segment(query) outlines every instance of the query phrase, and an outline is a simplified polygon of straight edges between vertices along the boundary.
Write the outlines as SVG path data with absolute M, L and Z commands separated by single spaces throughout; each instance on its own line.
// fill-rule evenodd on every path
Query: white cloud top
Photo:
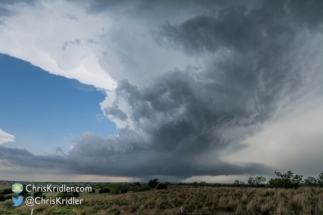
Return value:
M 116 83 L 109 75 L 109 71 L 104 71 L 100 66 L 98 60 L 99 56 L 106 50 L 102 50 L 101 38 L 109 29 L 109 18 L 95 15 L 89 15 L 81 8 L 67 2 L 51 2 L 42 2 L 33 7 L 29 7 L 23 4 L 17 4 L 6 7 L 16 14 L 12 16 L 4 21 L 4 25 L 0 26 L 0 40 L 3 42 L 0 48 L 0 52 L 29 62 L 34 65 L 50 73 L 78 80 L 82 83 L 95 86 L 99 88 L 111 90 L 116 87 Z M 108 69 L 114 70 L 116 66 L 112 65 Z M 118 61 L 114 64 L 118 67 Z M 69 13 L 73 10 L 73 14 Z
M 2 144 L 6 142 L 13 142 L 15 139 L 16 138 L 12 135 L 8 133 L 7 133 L 0 129 L 0 144 Z

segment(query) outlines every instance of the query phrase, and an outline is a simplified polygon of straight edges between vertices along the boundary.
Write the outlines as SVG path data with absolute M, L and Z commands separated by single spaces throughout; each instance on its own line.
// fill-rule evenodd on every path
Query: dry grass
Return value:
M 279 213 L 301 214 L 310 212 L 323 213 L 323 188 L 300 188 L 296 190 L 291 190 L 263 188 L 225 188 L 203 187 L 173 186 L 169 186 L 168 190 L 157 190 L 139 193 L 129 193 L 116 195 L 98 194 L 80 196 L 79 198 L 84 198 L 84 203 L 79 206 L 56 206 L 42 205 L 34 207 L 34 215 L 43 214 L 73 214 L 73 215 L 114 214 L 180 214 L 180 207 L 183 206 L 185 214 L 218 214 L 222 213 L 241 214 L 262 214 L 267 215 Z M 11 205 L 11 200 L 0 203 L 0 214 L 30 214 L 30 208 L 23 206 L 13 209 Z

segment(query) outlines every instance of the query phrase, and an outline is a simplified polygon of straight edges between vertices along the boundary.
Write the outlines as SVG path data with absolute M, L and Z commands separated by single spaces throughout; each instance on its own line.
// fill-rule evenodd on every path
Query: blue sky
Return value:
M 82 84 L 78 81 L 60 76 L 50 74 L 34 66 L 27 62 L 6 55 L 0 54 L 0 63 L 1 67 L 0 72 L 0 128 L 5 131 L 15 136 L 15 142 L 4 143 L 4 146 L 9 147 L 25 148 L 37 154 L 41 152 L 52 153 L 56 147 L 61 147 L 67 150 L 71 145 L 71 140 L 75 137 L 79 136 L 86 132 L 91 132 L 100 134 L 104 136 L 113 135 L 117 133 L 115 124 L 102 115 L 99 103 L 104 100 L 105 94 L 92 86 Z

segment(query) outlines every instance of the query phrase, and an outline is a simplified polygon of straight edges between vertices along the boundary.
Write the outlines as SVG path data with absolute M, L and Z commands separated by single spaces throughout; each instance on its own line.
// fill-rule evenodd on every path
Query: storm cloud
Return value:
M 141 60 L 127 53 L 141 52 L 135 44 L 117 44 L 119 56 L 125 67 L 124 72 L 113 71 L 110 75 L 118 81 L 118 87 L 113 91 L 107 92 L 108 104 L 103 110 L 105 115 L 118 124 L 118 136 L 104 137 L 98 134 L 86 133 L 81 137 L 74 139 L 73 146 L 66 155 L 36 156 L 25 150 L 8 148 L 0 146 L 0 159 L 4 159 L 18 165 L 39 168 L 55 168 L 72 173 L 138 177 L 148 177 L 158 175 L 186 178 L 193 176 L 214 175 L 270 174 L 275 167 L 255 162 L 232 163 L 224 160 L 226 156 L 247 147 L 244 142 L 247 138 L 262 130 L 264 124 L 271 121 L 284 106 L 314 95 L 314 99 L 322 98 L 322 87 L 320 83 L 323 77 L 322 69 L 314 66 L 321 58 L 323 23 L 323 2 L 318 0 L 306 1 L 277 1 L 258 2 L 248 1 L 241 5 L 239 0 L 229 4 L 224 1 L 191 1 L 187 5 L 180 1 L 170 4 L 158 1 L 139 1 L 135 4 L 116 1 L 95 1 L 85 6 L 90 14 L 112 13 L 126 12 L 126 17 L 137 17 L 144 27 L 153 29 L 147 34 L 159 49 L 174 51 L 190 58 L 198 59 L 201 63 L 197 65 L 188 64 L 185 68 L 173 68 L 162 72 L 148 71 L 143 67 L 136 66 Z M 159 55 L 153 55 L 145 59 L 148 63 Z M 158 12 L 164 16 L 154 17 L 152 11 Z M 120 41 L 131 36 L 129 31 L 129 35 L 120 37 Z M 175 12 L 176 7 L 180 7 L 180 13 Z M 148 15 L 152 20 L 145 20 Z M 101 62 L 106 58 L 102 55 Z M 171 7 L 175 10 L 165 10 Z

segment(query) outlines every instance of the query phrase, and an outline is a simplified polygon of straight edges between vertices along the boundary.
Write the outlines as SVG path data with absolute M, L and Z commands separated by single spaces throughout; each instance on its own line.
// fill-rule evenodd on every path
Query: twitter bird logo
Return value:
M 13 205 L 14 206 L 16 207 L 21 205 L 23 201 L 23 196 L 18 196 L 18 198 L 16 198 L 12 197 Z

